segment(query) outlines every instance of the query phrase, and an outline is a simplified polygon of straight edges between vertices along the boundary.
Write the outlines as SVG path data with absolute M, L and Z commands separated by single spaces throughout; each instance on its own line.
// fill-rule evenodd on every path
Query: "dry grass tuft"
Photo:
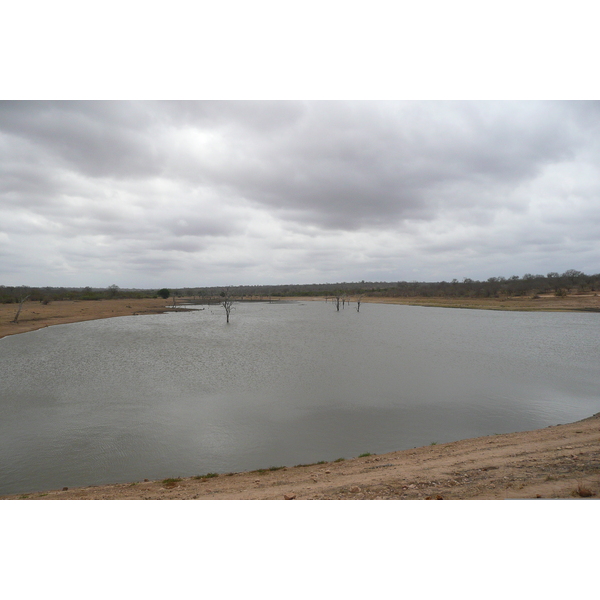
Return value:
M 586 497 L 592 497 L 597 495 L 588 488 L 584 487 L 580 484 L 579 484 L 576 490 L 575 489 L 572 493 L 573 496 Z

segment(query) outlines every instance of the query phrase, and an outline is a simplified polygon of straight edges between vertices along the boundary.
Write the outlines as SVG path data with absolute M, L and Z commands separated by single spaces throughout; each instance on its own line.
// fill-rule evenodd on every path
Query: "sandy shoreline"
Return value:
M 197 478 L 188 478 L 158 481 L 146 481 L 1 496 L 1 499 L 304 499 L 448 499 L 600 498 L 600 412 L 592 417 L 575 423 L 559 425 L 533 431 L 489 436 L 379 455 L 304 466 L 293 466 L 272 470 L 266 464 L 264 470 Z M 90 302 L 56 302 L 46 306 L 36 304 L 23 310 L 21 322 L 13 328 L 6 317 L 14 317 L 14 305 L 0 306 L 0 337 L 37 329 L 55 324 L 118 316 L 165 312 L 165 301 L 161 299 L 143 300 L 110 300 Z M 586 300 L 585 305 L 597 304 L 598 297 Z
M 206 477 L 177 478 L 106 485 L 4 496 L 0 499 L 91 500 L 283 500 L 442 499 L 531 499 L 539 498 L 600 499 L 600 413 L 579 422 L 548 427 L 540 430 L 488 436 L 378 455 L 373 455 L 336 462 L 262 470 Z
M 46 305 L 36 302 L 25 302 L 17 324 L 12 323 L 18 308 L 16 304 L 0 304 L 0 338 L 11 335 L 33 331 L 57 324 L 64 324 L 122 316 L 126 316 L 163 313 L 167 311 L 166 306 L 168 302 L 161 298 L 151 298 L 147 299 L 118 299 L 91 301 L 77 301 L 65 300 L 52 302 Z

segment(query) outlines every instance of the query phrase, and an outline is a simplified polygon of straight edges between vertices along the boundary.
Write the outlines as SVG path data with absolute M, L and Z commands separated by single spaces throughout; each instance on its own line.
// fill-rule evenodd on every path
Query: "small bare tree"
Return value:
M 228 288 L 225 292 L 221 292 L 222 300 L 221 304 L 224 308 L 226 312 L 226 321 L 228 325 L 230 318 L 230 313 L 232 309 L 233 301 L 229 293 Z
M 336 308 L 336 309 L 339 313 L 340 307 L 340 302 L 342 298 L 341 294 L 340 293 L 336 293 L 334 297 Z
M 18 323 L 18 319 L 24 303 L 30 296 L 30 294 L 25 295 L 23 292 L 18 299 L 19 303 L 19 306 L 16 314 L 12 322 L 13 323 Z
M 361 311 L 360 310 L 360 307 L 362 299 L 364 296 L 364 294 L 360 294 L 362 295 L 358 295 L 356 299 L 357 305 L 357 312 Z

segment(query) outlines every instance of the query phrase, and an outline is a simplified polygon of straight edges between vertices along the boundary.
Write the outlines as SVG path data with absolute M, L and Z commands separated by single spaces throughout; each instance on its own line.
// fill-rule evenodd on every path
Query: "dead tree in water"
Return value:
M 361 311 L 360 310 L 360 306 L 362 299 L 364 295 L 359 295 L 356 300 L 357 304 L 357 312 Z
M 222 300 L 221 304 L 224 308 L 226 312 L 226 321 L 229 325 L 230 313 L 232 309 L 233 301 L 229 294 L 229 290 L 226 290 L 226 292 L 221 292 Z
M 336 308 L 336 309 L 339 313 L 340 307 L 341 294 L 340 296 L 339 294 L 335 296 Z

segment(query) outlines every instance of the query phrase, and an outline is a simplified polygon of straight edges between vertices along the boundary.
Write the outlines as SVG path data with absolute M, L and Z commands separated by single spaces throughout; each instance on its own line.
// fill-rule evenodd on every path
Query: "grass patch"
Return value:
M 318 465 L 327 464 L 327 461 L 322 461 L 324 460 L 313 463 L 301 464 L 295 465 L 295 468 L 305 467 L 309 467 Z
M 346 459 L 342 457 L 341 457 L 337 459 L 331 462 L 337 463 L 345 461 Z
M 172 488 L 176 487 L 177 483 L 182 481 L 182 478 L 168 478 L 163 480 L 162 479 L 162 484 L 167 488 Z
M 373 455 L 369 452 L 364 452 L 366 453 L 363 453 L 358 456 L 359 458 L 372 456 Z
M 258 469 L 250 472 L 254 473 L 261 474 L 261 475 L 266 473 L 283 469 L 287 468 L 284 466 L 272 466 L 270 467 L 265 469 L 265 468 Z
M 30 496 L 26 494 L 19 496 L 18 500 L 28 499 Z
M 429 444 L 432 446 L 437 445 L 437 442 L 434 441 Z
M 200 480 L 204 480 L 217 477 L 219 476 L 218 473 L 206 473 L 208 474 L 201 475 L 197 475 L 192 477 L 193 479 Z

